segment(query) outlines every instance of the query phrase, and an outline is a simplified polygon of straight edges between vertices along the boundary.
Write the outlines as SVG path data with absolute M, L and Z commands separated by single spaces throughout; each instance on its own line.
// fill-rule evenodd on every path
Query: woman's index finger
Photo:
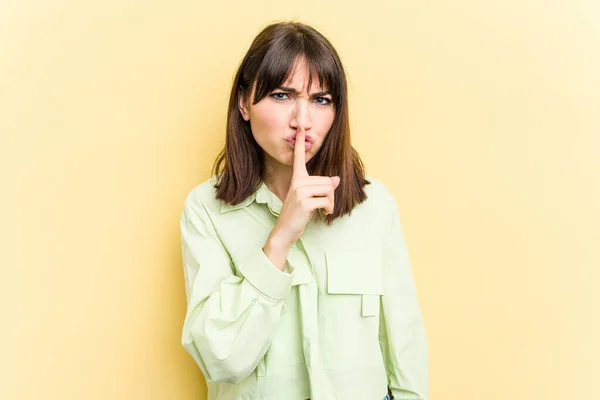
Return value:
M 293 177 L 305 176 L 309 176 L 306 168 L 305 143 L 305 132 L 302 130 L 298 130 L 295 140 L 294 150 L 293 173 Z

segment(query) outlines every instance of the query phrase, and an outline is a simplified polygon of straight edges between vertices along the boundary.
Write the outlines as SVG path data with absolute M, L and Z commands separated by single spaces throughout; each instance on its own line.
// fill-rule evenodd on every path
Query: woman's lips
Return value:
M 305 151 L 309 151 L 312 147 L 313 145 L 311 142 L 305 141 Z M 289 145 L 293 148 L 295 148 L 295 139 L 293 139 L 287 141 Z

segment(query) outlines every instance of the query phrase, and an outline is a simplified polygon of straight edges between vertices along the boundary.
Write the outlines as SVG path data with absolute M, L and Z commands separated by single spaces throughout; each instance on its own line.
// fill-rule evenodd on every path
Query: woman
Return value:
M 383 184 L 365 175 L 362 163 L 350 141 L 346 76 L 339 58 L 329 41 L 312 27 L 297 23 L 280 23 L 267 26 L 254 40 L 235 76 L 229 104 L 225 147 L 215 162 L 213 177 L 192 190 L 186 200 L 181 218 L 182 245 L 188 307 L 181 342 L 202 370 L 207 382 L 209 399 L 333 400 L 338 399 L 429 399 L 427 343 L 395 200 Z

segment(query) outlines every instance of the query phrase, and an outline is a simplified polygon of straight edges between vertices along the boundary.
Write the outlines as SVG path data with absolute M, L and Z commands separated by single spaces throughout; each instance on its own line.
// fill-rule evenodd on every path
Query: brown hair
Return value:
M 213 166 L 213 173 L 219 177 L 216 185 L 216 198 L 232 205 L 238 204 L 256 191 L 265 177 L 264 152 L 253 137 L 249 123 L 243 119 L 239 109 L 240 96 L 247 99 L 255 82 L 256 86 L 252 104 L 256 104 L 273 90 L 285 82 L 291 73 L 296 59 L 301 56 L 309 66 L 309 87 L 316 72 L 320 82 L 332 95 L 335 112 L 333 124 L 320 149 L 307 164 L 307 171 L 311 175 L 340 177 L 340 183 L 335 193 L 334 213 L 326 216 L 321 215 L 329 225 L 338 217 L 349 215 L 354 207 L 366 200 L 365 185 L 370 183 L 365 177 L 365 168 L 356 150 L 351 146 L 348 109 L 347 82 L 345 73 L 338 54 L 328 40 L 312 27 L 296 22 L 283 22 L 267 26 L 255 38 L 245 56 L 235 76 L 229 100 L 225 145 L 219 154 Z

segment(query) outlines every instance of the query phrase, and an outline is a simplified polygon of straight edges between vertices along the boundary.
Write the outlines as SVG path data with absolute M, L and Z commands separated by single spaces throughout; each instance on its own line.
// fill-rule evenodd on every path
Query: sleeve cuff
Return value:
M 288 296 L 291 290 L 293 275 L 288 274 L 281 271 L 272 263 L 260 248 L 253 251 L 240 259 L 233 261 L 236 267 L 246 280 L 247 280 L 262 293 L 271 298 L 279 300 Z

